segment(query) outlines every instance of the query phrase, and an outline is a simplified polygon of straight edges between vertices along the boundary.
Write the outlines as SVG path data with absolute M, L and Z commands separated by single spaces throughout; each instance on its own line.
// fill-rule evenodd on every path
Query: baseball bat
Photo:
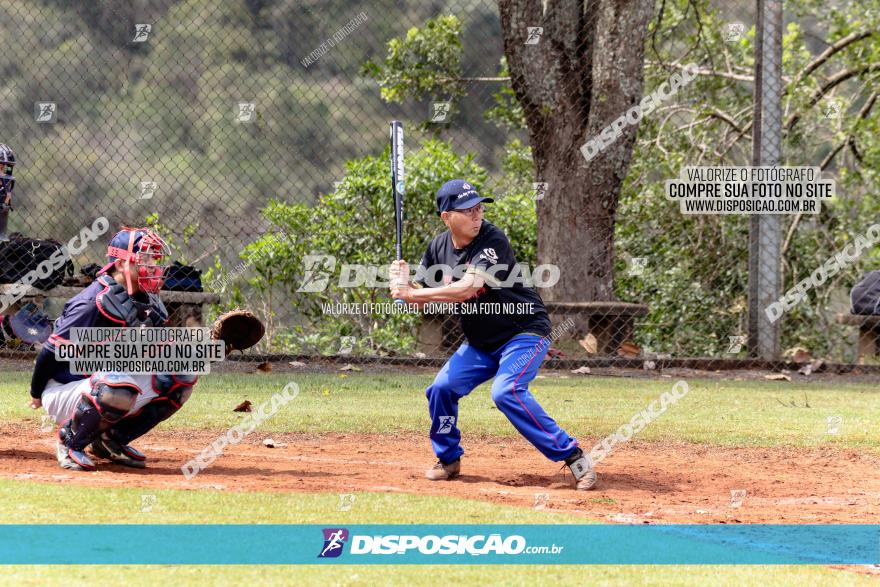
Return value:
M 402 122 L 392 120 L 390 128 L 391 154 L 391 173 L 392 193 L 394 201 L 395 219 L 395 250 L 396 260 L 403 260 L 402 240 L 403 232 L 403 214 L 404 176 L 403 129 Z M 395 299 L 395 303 L 405 303 L 400 299 Z

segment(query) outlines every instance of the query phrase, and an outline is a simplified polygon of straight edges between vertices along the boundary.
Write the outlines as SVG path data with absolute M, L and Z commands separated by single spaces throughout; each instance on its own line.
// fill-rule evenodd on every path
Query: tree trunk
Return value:
M 579 149 L 588 140 L 598 137 L 601 131 L 642 99 L 644 49 L 647 27 L 653 12 L 653 0 L 547 0 L 545 11 L 540 0 L 499 0 L 505 52 L 516 97 L 524 109 L 538 181 L 548 183 L 545 197 L 538 202 L 538 262 L 556 265 L 560 268 L 560 282 L 541 294 L 547 301 L 607 301 L 613 299 L 614 225 L 619 195 L 627 171 L 638 126 L 626 125 L 616 140 L 588 162 Z M 530 27 L 544 27 L 538 42 L 526 44 Z

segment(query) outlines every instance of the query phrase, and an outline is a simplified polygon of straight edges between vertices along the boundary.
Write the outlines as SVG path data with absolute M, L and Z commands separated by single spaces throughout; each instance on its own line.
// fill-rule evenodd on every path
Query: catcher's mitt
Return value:
M 227 354 L 234 350 L 242 351 L 255 345 L 261 340 L 265 333 L 265 327 L 258 317 L 249 311 L 241 309 L 235 309 L 219 316 L 212 325 L 210 337 L 214 340 L 221 340 L 225 342 Z

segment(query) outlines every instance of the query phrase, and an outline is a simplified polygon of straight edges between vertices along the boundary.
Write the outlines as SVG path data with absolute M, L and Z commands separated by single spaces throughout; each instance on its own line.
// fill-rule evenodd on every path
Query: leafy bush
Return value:
M 332 193 L 322 195 L 314 206 L 273 200 L 262 212 L 271 225 L 285 234 L 285 238 L 277 238 L 272 231 L 246 248 L 242 254 L 257 275 L 248 282 L 261 293 L 277 286 L 298 314 L 299 320 L 288 332 L 277 335 L 274 345 L 292 352 L 338 352 L 341 336 L 356 337 L 353 350 L 381 354 L 413 352 L 418 315 L 336 315 L 325 313 L 322 305 L 338 303 L 353 304 L 391 302 L 387 287 L 340 287 L 340 265 L 345 264 L 376 268 L 380 279 L 386 280 L 388 264 L 394 259 L 395 223 L 389 176 L 389 153 L 387 147 L 381 157 L 370 156 L 347 162 L 345 177 Z M 472 155 L 460 155 L 447 142 L 431 139 L 423 142 L 419 149 L 407 152 L 407 164 L 403 252 L 414 271 L 430 239 L 446 229 L 436 213 L 435 192 L 444 182 L 456 178 L 467 178 L 483 195 L 499 197 L 486 191 L 487 172 L 473 161 Z M 520 262 L 535 263 L 535 204 L 524 185 L 511 181 L 508 192 L 487 208 L 487 219 L 506 231 L 517 250 Z M 327 278 L 327 287 L 321 291 L 308 291 L 306 269 L 311 269 L 311 284 Z M 335 264 L 327 260 L 316 263 L 316 256 L 335 257 Z

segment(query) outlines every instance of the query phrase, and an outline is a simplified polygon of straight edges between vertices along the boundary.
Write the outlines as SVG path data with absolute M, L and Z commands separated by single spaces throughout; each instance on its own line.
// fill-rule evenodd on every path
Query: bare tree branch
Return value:
M 717 107 L 708 113 L 710 117 L 719 119 L 729 124 L 734 130 L 738 131 L 739 134 L 743 134 L 745 131 L 739 127 L 733 118 L 728 114 L 720 110 Z
M 873 92 L 859 112 L 858 119 L 852 129 L 854 132 L 862 120 L 866 119 L 878 98 L 878 92 Z M 838 153 L 848 144 L 853 143 L 853 134 L 850 134 L 847 139 L 832 150 L 823 160 L 820 165 L 820 169 L 823 171 L 828 167 Z M 802 214 L 798 213 L 793 220 L 790 226 L 781 250 L 781 254 L 784 255 L 788 249 L 796 228 L 800 221 Z
M 814 106 L 829 92 L 834 88 L 845 81 L 862 74 L 880 70 L 880 63 L 873 63 L 860 68 L 849 69 L 841 71 L 830 77 L 827 82 L 818 88 L 813 94 L 804 109 L 807 110 Z M 784 127 L 788 133 L 800 119 L 802 114 L 799 110 L 791 115 Z
M 691 72 L 698 75 L 716 77 L 741 81 L 754 82 L 754 78 L 752 75 L 738 74 L 731 72 L 720 72 L 710 69 L 701 68 L 699 69 L 692 69 Z M 685 70 L 685 65 L 677 62 L 666 65 L 681 70 Z M 661 63 L 653 61 L 647 61 L 646 64 L 653 66 L 661 66 Z
M 856 32 L 842 38 L 827 48 L 802 70 L 799 72 L 785 90 L 786 93 L 795 88 L 804 78 L 812 73 L 827 62 L 832 56 L 847 47 L 876 33 L 876 31 L 865 31 L 861 32 Z

